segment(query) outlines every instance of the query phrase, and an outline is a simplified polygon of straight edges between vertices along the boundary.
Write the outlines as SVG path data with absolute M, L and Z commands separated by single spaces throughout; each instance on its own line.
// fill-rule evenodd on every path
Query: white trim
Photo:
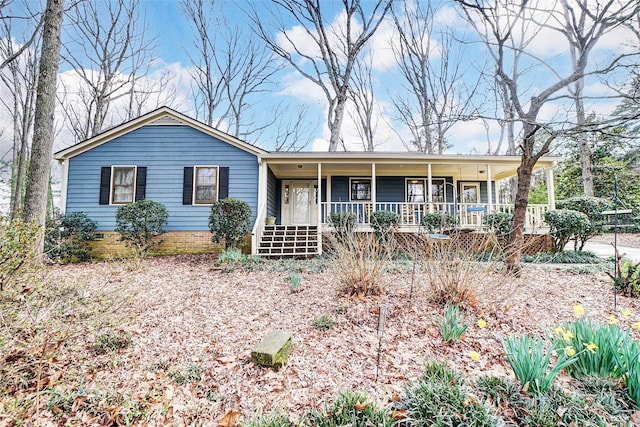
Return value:
M 377 195 L 377 189 L 376 168 L 376 164 L 372 162 L 371 167 L 371 207 L 372 205 L 371 210 L 372 212 L 376 210 L 375 205 L 376 207 Z
M 372 178 L 370 177 L 350 177 L 349 180 L 349 185 L 348 189 L 349 195 L 349 201 L 352 202 L 371 202 L 371 197 L 373 196 L 371 193 L 370 199 L 362 199 L 352 200 L 352 181 L 357 180 L 369 180 L 370 186 L 370 193 L 372 190 Z
M 547 205 L 548 205 L 550 210 L 556 210 L 555 199 L 554 176 L 553 171 L 553 167 L 547 167 L 546 171 L 547 173 L 547 193 L 548 201 Z
M 66 159 L 61 162 L 62 163 L 61 180 L 61 190 L 60 209 L 62 214 L 66 213 L 67 190 L 68 184 L 69 162 L 70 160 Z
M 487 163 L 486 167 L 487 181 L 487 188 L 488 208 L 487 213 L 489 213 L 493 212 L 493 195 L 492 180 L 492 176 L 491 165 Z
M 428 181 L 427 186 L 427 195 L 429 207 L 429 213 L 433 213 L 434 211 L 433 200 L 432 190 L 433 184 L 432 167 L 431 163 L 428 163 L 427 168 L 427 177 Z
M 421 203 L 423 204 L 428 203 L 429 198 L 427 194 L 428 193 L 427 186 L 427 179 L 420 177 L 405 177 L 405 197 L 404 199 L 406 203 Z M 408 187 L 409 181 L 421 181 L 423 186 L 423 198 L 424 198 L 423 202 L 419 202 L 411 201 L 409 199 Z
M 219 191 L 219 177 L 220 165 L 194 165 L 193 168 L 192 193 L 192 206 L 211 206 L 218 201 Z M 196 191 L 197 169 L 199 168 L 215 168 L 216 172 L 215 195 L 213 203 L 196 203 Z
M 136 200 L 137 171 L 137 165 L 111 165 L 110 184 L 109 201 L 109 205 L 120 206 L 135 202 Z M 133 168 L 134 171 L 133 176 L 132 200 L 129 202 L 121 202 L 115 203 L 113 202 L 114 180 L 115 176 L 114 171 L 117 167 L 122 169 L 127 168 Z
M 459 183 L 460 204 L 466 204 L 467 202 L 463 201 L 464 187 L 467 186 L 472 186 L 476 188 L 476 194 L 477 196 L 476 201 L 467 203 L 476 204 L 481 203 L 481 189 L 480 182 L 465 181 L 461 181 Z

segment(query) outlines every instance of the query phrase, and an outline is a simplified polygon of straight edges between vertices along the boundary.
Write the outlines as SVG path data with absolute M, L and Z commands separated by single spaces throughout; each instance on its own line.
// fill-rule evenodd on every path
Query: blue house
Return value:
M 330 227 L 330 214 L 334 212 L 353 212 L 361 230 L 369 230 L 370 213 L 379 210 L 394 211 L 401 217 L 400 231 L 416 232 L 425 213 L 446 212 L 456 216 L 461 227 L 477 230 L 483 226 L 482 217 L 490 212 L 510 212 L 513 205 L 499 202 L 497 182 L 515 175 L 521 159 L 517 156 L 429 155 L 420 153 L 350 152 L 268 152 L 170 109 L 163 107 L 56 153 L 55 157 L 62 165 L 62 209 L 66 212 L 84 212 L 98 223 L 102 239 L 96 245 L 97 254 L 117 253 L 123 250 L 114 231 L 116 210 L 121 205 L 145 198 L 163 203 L 170 213 L 161 252 L 206 252 L 219 250 L 219 246 L 212 244 L 208 226 L 210 206 L 215 201 L 229 196 L 246 201 L 253 212 L 252 253 L 268 255 L 311 255 L 321 252 L 321 233 Z M 541 227 L 544 211 L 554 208 L 553 185 L 549 185 L 548 205 L 529 205 L 527 228 L 531 231 Z M 546 169 L 548 182 L 553 183 L 552 168 L 557 158 L 547 157 L 540 160 L 536 167 Z M 275 217 L 275 225 L 267 224 L 266 217 Z

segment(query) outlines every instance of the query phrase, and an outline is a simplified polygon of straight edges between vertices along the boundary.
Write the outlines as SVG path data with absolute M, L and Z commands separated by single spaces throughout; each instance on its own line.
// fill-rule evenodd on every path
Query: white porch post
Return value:
M 332 197 L 331 193 L 332 183 L 332 179 L 331 175 L 327 172 L 326 179 L 326 200 L 327 204 L 326 209 L 326 217 L 328 223 L 331 212 L 331 205 Z
M 258 187 L 257 214 L 252 232 L 252 255 L 256 255 L 259 246 L 260 234 L 265 221 L 267 200 L 267 163 L 264 159 L 260 158 L 258 160 L 259 168 Z
M 69 159 L 65 159 L 61 162 L 62 164 L 61 189 L 61 196 L 60 205 L 61 213 L 66 213 L 67 190 L 68 186 L 68 173 Z
M 317 221 L 318 243 L 318 254 L 322 254 L 322 201 L 321 192 L 322 194 L 321 188 L 322 166 L 321 162 L 318 162 L 317 169 Z
M 428 180 L 427 187 L 428 185 L 427 191 L 428 197 L 429 213 L 433 213 L 434 211 L 433 201 L 432 186 L 432 164 L 428 162 L 427 169 Z
M 555 199 L 554 178 L 553 169 L 555 165 L 555 161 L 552 166 L 546 168 L 547 178 L 547 186 L 548 206 L 550 210 L 556 209 L 555 204 Z
M 487 163 L 487 170 L 486 168 L 487 178 L 487 187 L 488 203 L 488 207 L 487 214 L 492 213 L 493 209 L 493 197 L 492 180 L 492 176 L 491 165 Z
M 376 207 L 377 192 L 376 179 L 376 164 L 372 162 L 371 169 L 371 194 L 372 212 L 376 211 L 375 205 Z

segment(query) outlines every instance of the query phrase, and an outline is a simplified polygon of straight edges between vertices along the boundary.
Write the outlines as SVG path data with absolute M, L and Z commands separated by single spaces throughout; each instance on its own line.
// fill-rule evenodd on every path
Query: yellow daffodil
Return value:
M 632 313 L 631 312 L 629 309 L 623 309 L 620 313 L 620 314 L 623 318 L 627 318 L 631 316 Z
M 633 328 L 638 329 L 640 330 L 640 321 L 638 322 L 633 323 Z
M 480 357 L 480 355 L 479 353 L 475 351 L 471 351 L 469 354 L 469 357 L 474 361 L 479 361 Z
M 580 304 L 575 304 L 573 307 L 574 313 L 579 316 L 585 315 L 584 314 L 584 307 Z
M 608 318 L 608 323 L 611 325 L 615 325 L 619 323 L 619 319 L 613 314 L 610 314 Z
M 566 355 L 570 357 L 574 356 L 576 354 L 576 350 L 571 346 L 566 346 L 564 350 Z
M 565 331 L 564 330 L 562 327 L 558 326 L 553 330 L 554 334 L 555 334 L 559 336 L 563 336 Z
M 585 343 L 583 344 L 589 352 L 594 353 L 595 353 L 598 348 L 598 347 L 595 343 L 591 342 L 587 343 Z
M 481 329 L 486 327 L 487 326 L 487 322 L 483 319 L 479 319 L 477 323 L 478 327 L 481 328 Z
M 568 331 L 563 331 L 562 336 L 563 334 L 563 339 L 566 341 L 568 341 L 574 338 L 574 334 L 572 332 L 567 330 Z

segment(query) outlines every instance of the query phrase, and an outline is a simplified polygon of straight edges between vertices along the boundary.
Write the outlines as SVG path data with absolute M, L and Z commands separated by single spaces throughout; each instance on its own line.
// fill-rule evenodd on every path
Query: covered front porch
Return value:
M 257 217 L 253 230 L 253 248 L 259 247 L 268 217 L 284 230 L 288 227 L 299 231 L 304 227 L 313 227 L 319 234 L 331 226 L 331 213 L 352 212 L 360 231 L 370 230 L 371 213 L 382 210 L 395 212 L 400 218 L 398 230 L 402 232 L 417 232 L 426 213 L 447 213 L 456 218 L 457 226 L 469 229 L 483 229 L 486 214 L 497 212 L 513 212 L 513 205 L 504 201 L 500 194 L 500 181 L 514 177 L 521 159 L 515 156 L 427 155 L 416 153 L 269 153 L 260 159 L 260 174 Z M 552 168 L 557 158 L 542 158 L 536 168 L 545 168 L 548 185 L 548 204 L 528 206 L 525 231 L 534 232 L 543 227 L 545 211 L 554 209 L 553 178 Z M 321 251 L 321 241 L 317 250 Z

